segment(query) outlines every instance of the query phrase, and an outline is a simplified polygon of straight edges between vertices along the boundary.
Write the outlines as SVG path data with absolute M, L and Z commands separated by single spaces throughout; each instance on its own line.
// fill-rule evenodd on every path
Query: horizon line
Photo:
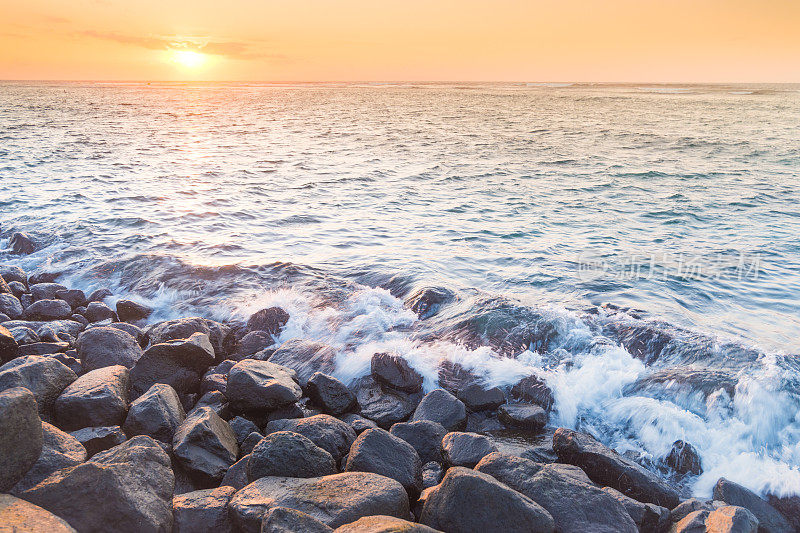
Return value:
M 91 83 L 101 82 L 106 83 L 230 83 L 291 84 L 358 83 L 383 84 L 394 83 L 411 83 L 430 84 L 434 83 L 449 84 L 498 84 L 502 83 L 509 84 L 602 84 L 606 85 L 621 84 L 688 85 L 730 85 L 753 84 L 784 85 L 799 85 L 800 81 L 680 81 L 627 80 L 609 81 L 585 80 L 470 80 L 422 80 L 418 79 L 402 80 L 389 80 L 385 79 L 367 80 L 249 80 L 245 79 L 225 80 L 169 80 L 147 79 L 57 79 L 34 78 L 30 79 L 16 78 L 0 78 L 0 82 L 4 82 Z

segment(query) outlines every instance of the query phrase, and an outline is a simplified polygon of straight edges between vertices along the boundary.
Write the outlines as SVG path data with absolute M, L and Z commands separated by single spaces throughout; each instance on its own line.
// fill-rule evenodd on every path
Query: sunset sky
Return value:
M 0 79 L 333 81 L 341 80 L 579 81 L 728 82 L 800 82 L 800 1 L 796 0 L 424 0 L 248 0 L 206 1 L 28 0 L 24 2 L 0 0 Z

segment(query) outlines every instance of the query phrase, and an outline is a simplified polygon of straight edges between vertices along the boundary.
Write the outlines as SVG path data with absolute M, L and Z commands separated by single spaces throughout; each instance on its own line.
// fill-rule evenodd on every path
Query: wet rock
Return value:
M 115 312 L 107 305 L 101 302 L 91 302 L 87 305 L 86 310 L 83 314 L 91 323 L 107 320 L 114 322 L 118 321 L 118 318 Z
M 423 377 L 411 367 L 405 359 L 395 354 L 385 353 L 375 353 L 371 360 L 371 375 L 377 382 L 392 388 L 409 393 L 415 393 L 422 390 Z
M 241 360 L 249 357 L 270 347 L 274 342 L 273 337 L 265 331 L 253 331 L 243 336 L 237 343 L 233 353 L 233 358 L 237 360 Z
M 189 472 L 209 480 L 221 480 L 229 467 L 236 462 L 239 452 L 235 434 L 228 424 L 210 408 L 204 407 L 192 411 L 176 430 L 173 439 L 173 449 L 175 458 Z
M 22 255 L 30 255 L 36 251 L 36 245 L 32 237 L 28 233 L 22 232 L 16 232 L 12 234 L 9 243 L 13 254 Z
M 107 298 L 112 296 L 112 292 L 107 288 L 99 288 L 94 291 L 88 296 L 87 301 L 90 302 L 102 302 Z
M 148 333 L 152 344 L 158 344 L 173 340 L 186 339 L 195 333 L 203 333 L 208 335 L 216 354 L 223 355 L 223 340 L 230 328 L 212 320 L 196 317 L 192 317 L 162 322 L 154 325 L 148 330 Z
M 116 312 L 121 322 L 134 322 L 146 319 L 151 315 L 153 310 L 149 307 L 130 300 L 123 299 L 118 301 L 116 305 Z
M 412 414 L 421 400 L 421 393 L 409 394 L 383 387 L 374 380 L 370 375 L 359 381 L 356 387 L 356 398 L 360 408 L 361 415 L 375 422 L 384 429 L 388 429 L 395 423 L 407 420 Z
M 252 314 L 247 323 L 247 329 L 250 331 L 265 331 L 272 335 L 278 335 L 280 331 L 290 318 L 288 313 L 279 307 L 271 307 Z
M 156 383 L 161 383 L 169 385 L 182 397 L 199 391 L 201 377 L 208 367 L 213 364 L 215 357 L 214 352 L 207 335 L 198 332 L 187 339 L 173 340 L 153 345 L 145 351 L 133 367 L 131 374 L 131 390 L 132 396 L 137 397 Z
M 790 532 L 794 530 L 784 516 L 756 494 L 742 486 L 724 478 L 720 478 L 714 488 L 713 494 L 714 500 L 720 500 L 732 506 L 743 507 L 752 513 L 758 519 L 759 531 L 774 533 Z
M 34 396 L 29 390 L 17 386 L 0 392 L 0 492 L 6 492 L 17 483 L 37 461 L 42 450 L 43 442 L 42 426 Z
M 671 514 L 669 509 L 650 503 L 643 503 L 633 499 L 610 487 L 604 487 L 603 490 L 622 504 L 628 514 L 633 520 L 639 530 L 643 532 L 659 532 L 667 530 L 671 519 Z
M 62 300 L 39 300 L 34 302 L 24 310 L 23 317 L 27 320 L 40 320 L 44 321 L 66 319 L 72 315 L 72 310 L 68 303 Z
M 535 403 L 547 411 L 550 411 L 554 402 L 553 394 L 551 390 L 544 381 L 535 375 L 531 375 L 521 380 L 511 388 L 511 397 L 520 401 Z
M 225 474 L 219 486 L 229 486 L 238 491 L 245 487 L 250 482 L 247 475 L 247 468 L 249 463 L 250 455 L 245 454 L 242 458 L 230 467 Z
M 356 437 L 355 433 L 349 425 L 329 415 L 316 415 L 307 418 L 274 420 L 269 422 L 266 427 L 265 434 L 270 434 L 279 431 L 291 431 L 303 435 L 332 455 L 335 461 L 339 461 L 349 450 Z
M 0 325 L 0 365 L 1 365 L 17 357 L 19 354 L 18 342 L 15 334 L 8 330 L 4 326 Z M 33 332 L 27 328 L 14 328 L 17 329 L 24 329 Z
M 64 389 L 77 379 L 77 374 L 60 362 L 51 357 L 35 356 L 17 357 L 0 368 L 0 391 L 18 387 L 23 387 L 29 390 L 35 397 L 40 416 L 47 420 L 51 418 L 54 402 Z
M 797 531 L 800 531 L 800 497 L 799 495 L 779 497 L 773 494 L 768 494 L 767 499 L 768 503 L 782 514 Z
M 73 310 L 79 307 L 85 306 L 87 302 L 85 293 L 81 290 L 75 289 L 67 290 L 69 289 L 62 289 L 54 292 L 54 298 L 60 299 L 65 301 L 70 305 Z M 33 293 L 33 287 L 31 289 Z
M 8 293 L 12 294 L 18 298 L 27 291 L 25 284 L 21 282 L 17 281 L 12 281 L 7 284 L 8 289 L 9 289 Z
M 346 413 L 338 418 L 351 426 L 357 435 L 368 429 L 375 428 L 379 426 L 373 421 L 353 413 Z
M 57 299 L 57 293 L 60 291 L 65 291 L 66 287 L 60 284 L 54 283 L 38 283 L 29 285 L 29 291 L 35 301 L 44 300 L 52 300 Z
M 483 411 L 481 412 L 467 412 L 467 422 L 464 431 L 483 434 L 495 431 L 507 430 L 507 427 L 498 420 L 496 412 Z
M 442 440 L 448 431 L 439 423 L 427 420 L 420 420 L 414 422 L 394 424 L 391 428 L 391 434 L 409 443 L 415 450 L 423 463 L 434 461 L 438 462 L 442 460 Z
M 499 531 L 510 533 L 552 532 L 554 527 L 553 519 L 544 509 L 529 498 L 515 491 L 488 475 L 461 467 L 452 467 L 447 472 L 439 486 L 431 488 L 425 500 L 420 522 L 433 528 L 452 533 L 471 533 L 483 531 Z
M 382 429 L 370 429 L 360 434 L 351 447 L 347 459 L 345 470 L 349 472 L 355 471 L 370 472 L 382 475 L 400 482 L 406 490 L 413 494 L 418 493 L 422 488 L 422 476 L 420 459 L 416 451 L 410 444 Z
M 270 476 L 296 477 L 303 478 L 319 477 L 337 473 L 336 463 L 330 453 L 316 445 L 309 439 L 297 433 L 286 431 L 279 431 L 270 434 L 262 439 L 253 449 L 248 464 L 247 470 L 249 482 L 260 478 Z
M 507 401 L 503 392 L 499 387 L 494 387 L 486 389 L 478 383 L 471 383 L 465 387 L 456 391 L 456 397 L 463 402 L 468 409 L 474 412 L 490 410 L 495 410 Z
M 449 431 L 453 431 L 464 428 L 466 423 L 466 410 L 464 404 L 448 392 L 443 389 L 436 389 L 427 394 L 418 405 L 412 417 L 412 421 L 423 420 L 430 420 L 439 423 Z
M 723 506 L 709 513 L 705 523 L 707 533 L 757 533 L 759 526 L 759 521 L 752 513 L 743 507 L 731 506 Z
M 316 372 L 320 372 L 331 375 L 335 370 L 336 351 L 331 347 L 323 344 L 300 339 L 292 339 L 281 344 L 278 348 L 269 358 L 270 362 L 288 367 L 296 371 L 301 386 L 305 386 L 309 378 Z
M 228 421 L 236 436 L 237 442 L 241 447 L 242 442 L 252 433 L 260 433 L 258 426 L 256 424 L 249 420 L 240 416 L 237 416 Z
M 455 294 L 451 291 L 447 289 L 439 287 L 423 287 L 415 291 L 406 298 L 404 304 L 413 311 L 422 319 L 428 318 L 436 314 L 443 305 L 455 299 Z
M 422 486 L 424 490 L 439 484 L 444 474 L 442 466 L 439 462 L 431 461 L 432 462 L 425 463 L 422 468 Z
M 79 441 L 70 435 L 47 423 L 42 422 L 43 442 L 41 454 L 35 464 L 9 492 L 16 495 L 34 486 L 58 470 L 79 464 L 86 460 L 87 454 L 85 449 Z
M 365 516 L 380 515 L 409 517 L 409 505 L 407 493 L 398 482 L 380 475 L 362 472 L 348 472 L 319 478 L 301 478 L 267 477 L 257 480 L 235 494 L 229 506 L 235 523 L 243 533 L 258 532 L 261 526 L 261 518 L 274 507 L 286 507 L 306 513 L 331 527 L 339 527 Z
M 332 533 L 334 530 L 325 524 L 305 513 L 296 510 L 283 507 L 273 507 L 265 514 L 262 522 L 261 533 L 293 533 L 297 532 L 310 533 Z
M 575 465 L 583 469 L 594 482 L 617 489 L 624 494 L 639 501 L 653 503 L 670 509 L 679 504 L 678 492 L 656 475 L 634 462 L 623 457 L 614 451 L 602 445 L 591 436 L 560 427 L 554 434 L 553 447 L 562 462 Z
M 0 494 L 0 526 L 2 530 L 11 533 L 35 533 L 39 532 L 56 533 L 76 533 L 74 529 L 64 520 L 44 509 L 23 500 L 7 494 Z
M 67 351 L 70 347 L 70 344 L 66 342 L 37 342 L 35 343 L 27 344 L 20 347 L 20 355 L 24 356 L 31 355 L 40 355 L 53 354 Z
M 2 293 L 0 296 L 0 312 L 9 317 L 10 319 L 15 320 L 22 316 L 24 311 L 23 306 L 19 299 L 12 294 Z
M 22 283 L 25 287 L 27 284 L 27 275 L 21 267 L 10 265 L 0 265 L 0 276 L 8 283 L 17 282 Z
M 684 518 L 672 526 L 669 533 L 706 533 L 705 523 L 710 511 L 704 510 L 699 510 L 690 513 Z
M 340 415 L 353 409 L 357 404 L 356 399 L 352 392 L 340 381 L 326 374 L 316 372 L 309 379 L 306 386 L 307 393 L 311 400 L 327 414 L 336 415 Z
M 442 451 L 445 462 L 450 465 L 455 466 L 463 466 L 471 468 L 475 466 L 482 458 L 491 453 L 498 450 L 491 440 L 486 436 L 473 433 L 459 432 L 452 432 L 445 435 L 442 441 Z
M 81 376 L 67 387 L 56 400 L 54 406 L 55 419 L 60 427 L 67 430 L 76 430 L 86 427 L 113 426 L 122 425 L 127 413 L 129 400 L 128 390 L 130 382 L 129 371 L 126 367 L 118 365 L 93 370 Z
M 227 507 L 235 491 L 232 487 L 221 487 L 190 492 L 174 497 L 172 502 L 173 514 L 173 533 L 204 533 L 210 531 L 217 533 L 233 533 L 233 527 Z
M 105 427 L 88 427 L 69 433 L 86 449 L 87 457 L 91 457 L 98 453 L 105 451 L 126 441 L 126 436 L 119 426 L 107 426 Z
M 108 366 L 121 365 L 131 369 L 142 356 L 142 349 L 131 335 L 118 329 L 109 327 L 98 327 L 86 330 L 78 336 L 76 349 L 85 371 L 89 371 Z
M 380 516 L 371 516 L 362 518 L 352 523 L 340 527 L 335 530 L 338 533 L 437 533 L 437 530 L 421 524 L 410 522 L 397 517 Z
M 295 380 L 297 374 L 289 368 L 271 362 L 252 360 L 244 360 L 233 366 L 228 374 L 226 390 L 226 395 L 234 408 L 243 411 L 269 411 L 295 403 L 302 395 L 302 390 Z
M 22 494 L 23 498 L 50 511 L 66 520 L 72 527 L 82 532 L 99 532 L 108 531 L 137 533 L 170 531 L 172 524 L 172 501 L 174 478 L 168 456 L 154 440 L 144 436 L 139 436 L 109 450 L 98 454 L 85 463 L 59 471 Z
M 2 313 L 0 313 L 0 323 L 7 322 L 11 320 L 8 316 Z
M 154 384 L 149 390 L 131 403 L 123 428 L 126 434 L 130 437 L 138 435 L 147 435 L 159 441 L 171 444 L 175 431 L 184 422 L 186 415 L 177 394 L 173 388 L 165 384 Z
M 666 464 L 679 474 L 685 474 L 690 473 L 696 475 L 702 474 L 701 459 L 696 449 L 690 444 L 681 440 L 673 442 L 672 448 L 665 460 Z
M 534 431 L 538 431 L 546 425 L 548 420 L 547 412 L 540 406 L 533 404 L 506 404 L 501 406 L 498 412 L 498 418 L 507 427 Z

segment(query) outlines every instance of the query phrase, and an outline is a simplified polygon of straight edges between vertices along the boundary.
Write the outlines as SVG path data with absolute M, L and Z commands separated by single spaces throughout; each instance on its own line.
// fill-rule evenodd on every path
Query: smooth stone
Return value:
M 62 289 L 56 291 L 53 296 L 58 299 L 64 300 L 70 305 L 73 310 L 79 307 L 85 306 L 87 302 L 85 293 L 81 290 L 77 289 Z M 31 290 L 33 293 L 33 286 Z
M 122 322 L 115 322 L 99 324 L 100 323 L 90 324 L 84 317 L 84 320 L 88 326 L 87 329 L 99 327 L 106 327 L 120 330 L 130 334 L 143 349 L 149 344 L 149 337 L 141 328 L 133 324 Z
M 306 418 L 292 419 L 281 419 L 268 422 L 265 431 L 266 435 L 279 431 L 290 431 L 301 434 L 309 439 L 315 444 L 330 453 L 337 463 L 348 452 L 356 437 L 355 433 L 349 425 L 329 415 L 320 414 Z
M 19 281 L 10 281 L 7 285 L 9 289 L 11 294 L 18 298 L 27 291 L 25 284 Z
M 279 307 L 271 307 L 254 313 L 248 320 L 246 328 L 250 331 L 264 331 L 273 336 L 277 336 L 288 321 L 290 317 L 288 313 Z
M 77 533 L 74 529 L 64 520 L 41 507 L 7 494 L 0 494 L 0 531 L 11 533 Z
M 186 339 L 195 333 L 204 333 L 208 336 L 216 354 L 220 355 L 224 353 L 223 346 L 223 340 L 230 328 L 222 324 L 211 320 L 198 317 L 190 317 L 162 322 L 152 325 L 148 331 L 149 336 L 152 344 L 158 344 L 173 340 Z
M 463 466 L 471 468 L 475 466 L 482 458 L 489 454 L 498 451 L 491 439 L 486 436 L 473 433 L 461 432 L 452 432 L 445 435 L 442 441 L 442 449 L 443 457 L 446 463 L 452 466 Z
M 292 369 L 270 362 L 254 360 L 244 360 L 233 366 L 228 373 L 226 395 L 234 408 L 243 411 L 269 411 L 292 404 L 302 397 L 302 390 L 295 380 L 296 374 Z
M 44 300 L 53 300 L 57 299 L 57 293 L 60 291 L 65 291 L 66 287 L 60 284 L 51 282 L 49 283 L 41 283 L 31 284 L 29 287 L 29 291 L 35 301 Z
M 357 385 L 356 396 L 361 415 L 373 421 L 382 428 L 389 429 L 393 424 L 407 420 L 414 412 L 421 400 L 421 393 L 409 394 L 383 387 L 370 376 L 361 379 Z
M 306 386 L 307 393 L 310 399 L 326 413 L 333 415 L 340 415 L 353 409 L 357 404 L 355 396 L 342 382 L 326 374 L 319 372 L 315 372 L 309 379 Z
M 18 255 L 30 255 L 36 251 L 36 245 L 34 240 L 28 233 L 22 232 L 14 232 L 10 238 L 9 244 L 11 248 L 11 253 Z
M 313 443 L 310 439 L 300 434 L 287 431 L 279 431 L 270 434 L 263 438 L 251 451 L 247 470 L 248 478 L 251 482 L 263 477 L 272 476 L 309 478 L 337 474 L 336 463 L 331 454 Z
M 442 462 L 442 440 L 448 432 L 441 424 L 427 420 L 420 420 L 415 422 L 401 423 L 397 423 L 392 426 L 390 431 L 392 435 L 396 436 L 409 443 L 416 451 L 421 461 L 426 464 L 431 461 Z
M 78 336 L 76 345 L 78 356 L 81 361 L 85 372 L 108 366 L 121 365 L 131 369 L 142 356 L 142 350 L 135 338 L 128 333 L 119 329 L 110 327 L 97 327 L 85 330 Z
M 185 367 L 190 368 L 197 372 L 204 373 L 208 368 L 214 364 L 216 357 L 214 348 L 208 336 L 203 333 L 195 333 L 186 339 L 176 339 L 153 345 L 145 351 L 145 354 L 155 355 L 168 358 Z
M 26 286 L 28 277 L 24 270 L 18 266 L 3 264 L 5 265 L 0 265 L 0 275 L 7 283 L 18 282 Z
M 138 435 L 147 435 L 159 441 L 171 444 L 176 430 L 186 418 L 186 414 L 178 396 L 173 388 L 165 384 L 154 384 L 150 389 L 130 404 L 129 410 L 123 426 L 125 433 L 130 437 Z
M 448 431 L 456 431 L 465 427 L 466 421 L 466 412 L 465 405 L 451 394 L 443 389 L 436 389 L 425 395 L 417 407 L 412 417 L 412 421 L 423 420 L 430 420 L 438 423 L 445 427 Z
M 176 429 L 173 439 L 173 449 L 175 458 L 188 472 L 196 474 L 204 479 L 220 481 L 229 467 L 236 462 L 239 451 L 235 435 L 227 422 L 218 416 L 211 408 L 203 407 L 189 413 L 183 423 Z
M 472 383 L 456 391 L 456 397 L 463 402 L 468 409 L 473 412 L 488 411 L 494 410 L 501 406 L 506 400 L 505 395 L 499 387 L 494 387 L 487 389 L 476 383 Z
M 603 487 L 603 490 L 623 504 L 627 512 L 634 522 L 640 531 L 664 531 L 668 528 L 671 518 L 671 513 L 669 509 L 650 503 L 643 503 L 633 499 L 610 487 Z
M 121 322 L 136 321 L 147 319 L 153 312 L 152 308 L 130 300 L 124 299 L 118 301 L 116 304 L 116 312 Z
M 233 526 L 228 511 L 228 505 L 236 490 L 231 487 L 215 488 L 195 491 L 175 496 L 172 501 L 173 513 L 173 524 L 172 533 L 204 533 L 211 531 L 218 533 L 233 533 Z
M 33 394 L 37 404 L 40 416 L 47 420 L 50 419 L 56 399 L 62 392 L 66 388 L 77 379 L 76 373 L 59 361 L 51 357 L 35 356 L 27 356 L 14 359 L 0 367 L 0 391 L 6 390 L 16 387 L 22 387 L 28 389 Z
M 541 407 L 534 404 L 505 404 L 500 407 L 498 411 L 498 418 L 507 427 L 534 431 L 538 431 L 546 425 L 548 420 L 548 413 Z
M 371 360 L 371 375 L 377 382 L 398 390 L 409 393 L 415 393 L 422 390 L 423 377 L 417 371 L 413 369 L 405 359 L 395 354 L 385 353 L 375 353 Z
M 70 349 L 70 344 L 67 342 L 37 342 L 20 346 L 19 351 L 19 356 L 56 354 L 57 353 L 64 352 Z
M 0 392 L 0 492 L 6 492 L 24 477 L 23 476 L 35 465 L 41 453 L 43 445 L 43 436 L 42 423 L 38 413 L 38 407 L 34 396 L 29 390 L 19 387 L 15 387 Z
M 0 365 L 1 365 L 14 359 L 19 356 L 19 349 L 17 337 L 15 333 L 17 329 L 24 329 L 35 334 L 32 330 L 25 328 L 15 328 L 15 332 L 13 333 L 0 324 Z
M 530 402 L 538 405 L 549 412 L 553 406 L 554 400 L 552 391 L 542 379 L 535 375 L 531 375 L 521 380 L 512 387 L 511 392 L 511 397 L 519 401 Z
M 54 404 L 54 413 L 57 424 L 62 428 L 69 431 L 88 427 L 117 426 L 122 424 L 127 413 L 129 400 L 128 390 L 130 382 L 129 371 L 125 366 L 115 365 L 94 370 L 86 373 L 65 388 Z
M 325 524 L 307 514 L 297 510 L 283 507 L 273 507 L 263 517 L 261 529 L 261 533 L 331 533 L 335 530 Z
M 42 451 L 36 463 L 10 491 L 13 494 L 17 495 L 39 483 L 52 474 L 61 469 L 77 465 L 85 461 L 87 457 L 87 451 L 80 442 L 72 436 L 50 424 L 42 422 L 43 440 Z
M 92 323 L 99 322 L 106 320 L 110 320 L 112 322 L 117 322 L 118 318 L 115 312 L 109 306 L 102 302 L 91 302 L 86 306 L 86 310 L 83 314 L 87 320 Z
M 772 533 L 781 533 L 794 531 L 792 527 L 783 515 L 766 501 L 753 492 L 738 484 L 721 477 L 713 489 L 713 500 L 720 500 L 732 506 L 744 507 L 752 513 L 757 518 L 759 525 L 759 531 L 766 531 Z
M 12 294 L 4 293 L 0 293 L 0 312 L 9 317 L 10 319 L 15 320 L 23 316 L 24 308 L 19 298 Z
M 357 435 L 368 429 L 379 427 L 375 422 L 360 415 L 353 413 L 348 413 L 338 417 L 338 418 L 351 426 Z
M 320 372 L 331 375 L 336 369 L 336 351 L 331 347 L 323 344 L 300 339 L 292 339 L 281 344 L 269 358 L 270 363 L 282 365 L 294 370 L 297 374 L 300 385 L 304 387 L 311 376 L 316 372 Z
M 86 449 L 87 457 L 91 457 L 98 453 L 105 451 L 126 441 L 126 436 L 119 426 L 107 426 L 105 427 L 88 427 L 69 433 Z
M 64 319 L 68 319 L 72 314 L 72 309 L 67 302 L 60 300 L 39 300 L 26 307 L 23 313 L 23 317 L 27 320 L 37 320 L 46 321 Z
M 265 331 L 253 331 L 248 333 L 239 340 L 234 351 L 233 356 L 236 360 L 240 360 L 245 359 L 268 348 L 274 344 L 274 340 L 272 336 Z
M 335 530 L 335 533 L 436 533 L 439 531 L 424 525 L 407 521 L 400 518 L 387 516 L 377 515 L 362 518 L 352 523 L 340 527 Z
M 112 292 L 107 288 L 100 288 L 95 290 L 88 296 L 87 301 L 90 302 L 102 302 L 107 298 L 112 296 Z
M 382 475 L 398 481 L 411 494 L 418 493 L 422 488 L 422 464 L 416 450 L 406 441 L 382 429 L 369 429 L 360 434 L 350 448 L 344 470 L 350 472 L 355 471 L 370 472 Z

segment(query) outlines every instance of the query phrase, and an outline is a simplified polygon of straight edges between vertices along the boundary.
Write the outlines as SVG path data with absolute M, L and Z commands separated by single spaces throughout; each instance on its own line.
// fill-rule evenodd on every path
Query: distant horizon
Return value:
M 370 79 L 290 80 L 252 80 L 248 79 L 224 80 L 202 79 L 188 80 L 152 79 L 43 79 L 24 79 L 0 78 L 0 83 L 8 82 L 77 83 L 148 83 L 171 84 L 218 84 L 233 83 L 278 84 L 284 85 L 295 84 L 327 84 L 332 83 L 351 84 L 355 83 L 374 84 L 514 84 L 518 85 L 531 84 L 545 86 L 551 84 L 564 84 L 564 89 L 569 85 L 585 85 L 589 84 L 604 85 L 685 85 L 708 86 L 753 85 L 800 85 L 800 81 L 670 81 L 634 80 L 612 81 L 584 80 L 467 80 L 403 79 Z

